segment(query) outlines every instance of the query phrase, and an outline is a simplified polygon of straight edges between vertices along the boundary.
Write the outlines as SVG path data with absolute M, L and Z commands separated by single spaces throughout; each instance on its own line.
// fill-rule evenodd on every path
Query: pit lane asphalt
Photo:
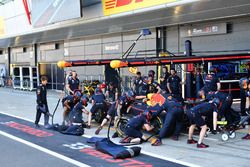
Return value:
M 6 137 L 0 135 L 0 143 L 1 141 L 0 148 L 1 151 L 0 156 L 0 166 L 3 167 L 19 167 L 17 166 L 24 167 L 52 167 L 75 167 L 77 166 L 67 162 L 45 153 L 28 146 L 10 139 Z
M 167 158 L 187 162 L 191 164 L 202 166 L 214 166 L 247 167 L 250 163 L 250 141 L 244 141 L 240 139 L 247 130 L 242 131 L 237 133 L 237 137 L 226 142 L 220 141 L 221 135 L 218 134 L 214 136 L 210 135 L 206 138 L 205 143 L 210 145 L 210 148 L 204 149 L 198 149 L 193 145 L 187 145 L 186 142 L 187 136 L 185 135 L 180 136 L 180 141 L 173 141 L 169 139 L 163 139 L 163 145 L 158 147 L 153 147 L 148 143 L 141 144 L 143 153 L 149 154 L 153 156 L 157 156 L 161 158 Z M 35 109 L 36 105 L 36 99 L 35 92 L 22 91 L 5 88 L 0 88 L 0 102 L 1 106 L 0 111 L 1 112 L 17 116 L 25 119 L 34 120 L 36 111 Z M 38 156 L 39 154 L 50 161 L 50 164 L 55 164 L 66 163 L 59 166 L 75 166 L 71 164 L 68 164 L 60 159 L 55 158 L 33 149 L 6 138 L 0 135 L 1 149 L 2 150 L 8 149 L 7 145 L 18 145 L 21 154 L 19 162 L 17 166 L 34 166 L 47 161 L 40 161 L 41 157 L 37 160 L 31 157 L 31 152 L 25 156 L 25 150 L 32 152 L 32 156 Z M 53 112 L 55 106 L 60 96 L 60 92 L 50 91 L 48 93 L 48 101 L 50 112 Z M 15 164 L 13 153 L 15 146 L 13 150 L 5 151 L 0 153 L 0 157 L 10 157 L 3 159 L 6 164 Z M 60 104 L 56 113 L 54 121 L 56 123 L 61 123 L 62 119 L 62 106 Z M 98 125 L 93 124 L 93 128 L 85 130 L 85 137 L 95 136 L 94 133 Z M 106 136 L 107 130 L 103 129 L 99 136 Z M 239 105 L 234 103 L 234 108 L 239 109 Z M 120 139 L 113 139 L 117 143 Z M 40 122 L 43 123 L 43 116 Z M 30 163 L 32 165 L 26 165 L 26 163 Z

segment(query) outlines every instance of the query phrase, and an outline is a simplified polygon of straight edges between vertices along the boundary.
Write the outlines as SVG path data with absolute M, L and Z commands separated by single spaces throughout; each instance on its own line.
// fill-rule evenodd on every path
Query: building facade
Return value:
M 170 51 L 178 56 L 185 54 L 185 41 L 189 39 L 192 43 L 193 55 L 213 55 L 246 53 L 250 53 L 250 9 L 250 2 L 246 0 L 235 1 L 231 0 L 162 0 L 155 4 L 148 1 L 138 0 L 127 0 L 123 1 L 117 0 L 110 4 L 104 0 L 80 0 L 81 16 L 72 20 L 68 20 L 46 25 L 41 27 L 35 27 L 28 24 L 27 18 L 24 9 L 15 15 L 11 13 L 4 16 L 4 27 L 5 35 L 0 36 L 0 64 L 6 66 L 7 75 L 11 75 L 11 68 L 14 66 L 38 66 L 40 76 L 45 74 L 49 76 L 52 89 L 59 89 L 63 81 L 64 72 L 56 67 L 57 60 L 77 60 L 121 58 L 122 54 L 126 51 L 138 36 L 142 28 L 149 28 L 153 34 L 140 38 L 135 47 L 131 53 L 131 57 L 140 56 L 160 56 L 160 52 Z M 74 67 L 81 79 L 103 79 L 105 66 L 85 66 L 83 67 Z M 0 6 L 0 16 L 4 15 L 2 11 L 7 8 L 11 8 L 15 5 L 22 9 L 24 5 L 16 0 L 4 5 Z M 18 31 L 13 27 L 16 23 L 13 18 L 23 17 L 21 28 L 17 26 Z M 138 68 L 145 75 L 149 69 L 157 69 L 153 66 Z M 127 69 L 122 69 L 121 76 L 131 76 Z M 247 61 L 238 61 L 239 66 L 244 66 Z M 15 30 L 8 31 L 8 26 Z

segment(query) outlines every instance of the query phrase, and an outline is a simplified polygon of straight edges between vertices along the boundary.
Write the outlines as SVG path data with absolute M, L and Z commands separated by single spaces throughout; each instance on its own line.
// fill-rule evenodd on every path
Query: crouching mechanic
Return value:
M 104 110 L 106 109 L 105 98 L 105 96 L 100 88 L 96 88 L 95 93 L 92 98 L 92 108 L 90 110 L 88 118 L 88 123 L 87 128 L 90 128 L 91 126 L 92 115 L 96 113 L 98 109 L 98 108 L 102 108 Z
M 133 101 L 134 103 L 135 97 L 135 95 L 133 91 L 131 90 L 124 94 L 117 100 L 113 103 L 112 103 L 110 108 L 109 109 L 107 113 L 107 115 L 103 120 L 101 124 L 97 129 L 95 132 L 96 135 L 98 135 L 102 129 L 105 124 L 112 118 L 114 118 L 114 120 L 115 126 L 119 117 L 121 117 L 121 114 L 127 112 L 128 107 L 130 106 Z M 119 135 L 115 132 L 113 136 L 112 136 L 113 138 L 118 136 Z
M 250 82 L 248 85 L 248 90 L 246 92 L 246 107 L 245 111 L 248 116 L 248 117 L 250 117 Z M 250 127 L 249 125 L 248 133 L 243 137 L 241 138 L 245 140 L 250 140 Z M 249 118 L 248 119 L 248 124 L 250 122 L 250 118 Z
M 172 96 L 161 94 L 149 94 L 148 97 L 150 100 L 152 106 L 153 104 L 153 106 L 157 104 L 159 105 L 156 115 L 160 115 L 163 111 L 167 111 L 166 112 L 165 118 L 163 126 L 160 130 L 159 134 L 159 138 L 152 143 L 153 146 L 158 146 L 162 144 L 162 140 L 171 130 L 174 124 L 175 124 L 175 129 L 174 134 L 171 138 L 176 141 L 178 140 L 179 135 L 182 128 L 182 121 L 184 112 L 183 108 L 182 103 L 178 101 L 174 98 Z
M 150 126 L 150 121 L 152 118 L 152 113 L 153 112 L 145 110 L 143 114 L 136 116 L 129 120 L 129 121 L 126 127 L 125 131 L 126 137 L 122 139 L 121 139 L 120 143 L 131 143 L 138 144 L 144 142 L 142 141 L 146 141 L 146 137 L 142 134 L 141 129 L 145 129 L 146 131 L 150 131 L 154 129 L 154 128 L 151 124 Z
M 69 114 L 77 103 L 78 103 L 81 98 L 82 95 L 80 91 L 76 91 L 75 93 L 74 91 L 74 95 L 69 95 L 63 98 L 62 100 L 63 110 L 64 108 L 63 116 L 63 120 L 62 124 L 64 125 L 66 121 L 67 124 L 69 120 Z
M 218 98 L 220 101 L 220 105 L 218 107 L 218 118 L 222 118 L 224 116 L 228 122 L 228 125 L 235 123 L 240 120 L 239 115 L 233 110 L 231 110 L 231 108 L 233 101 L 232 96 L 230 94 L 222 92 L 213 92 L 209 94 L 205 95 L 205 91 L 203 89 L 199 91 L 199 95 L 204 98 L 205 98 L 206 101 L 212 100 L 214 98 Z
M 75 124 L 82 124 L 84 123 L 82 115 L 83 111 L 86 114 L 90 113 L 84 108 L 87 107 L 89 99 L 85 96 L 82 96 L 78 103 L 75 105 L 70 113 L 69 117 L 70 119 L 70 123 L 74 125 Z
M 250 140 L 250 127 L 249 125 L 248 132 L 245 136 L 242 137 L 242 139 L 246 140 Z M 246 112 L 248 116 L 248 121 L 250 121 L 250 110 L 246 111 Z
M 218 107 L 220 105 L 220 101 L 218 98 L 214 98 L 214 99 L 208 102 L 203 103 L 196 106 L 187 111 L 186 113 L 190 121 L 191 125 L 189 128 L 189 132 L 188 137 L 187 144 L 195 144 L 197 143 L 197 148 L 206 148 L 210 146 L 205 144 L 204 145 L 203 140 L 207 130 L 207 126 L 204 118 L 212 114 L 213 116 L 213 128 L 212 133 L 215 134 L 216 134 L 217 123 L 217 119 Z M 197 141 L 193 139 L 193 133 L 195 129 L 196 126 L 198 126 L 201 128 L 198 144 Z

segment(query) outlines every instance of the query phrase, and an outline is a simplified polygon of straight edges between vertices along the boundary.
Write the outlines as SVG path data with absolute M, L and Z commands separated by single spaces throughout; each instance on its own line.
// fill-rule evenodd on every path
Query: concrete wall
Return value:
M 64 45 L 64 49 L 66 53 L 64 57 L 65 60 L 76 60 L 99 59 L 111 59 L 109 58 L 120 59 L 123 53 L 130 47 L 133 42 L 139 35 L 139 31 L 131 31 L 133 32 L 119 33 L 106 35 L 93 37 L 70 40 L 65 41 Z M 154 29 L 152 29 L 152 35 L 141 38 L 137 43 L 137 44 L 131 53 L 131 55 L 135 55 L 137 51 L 142 50 L 156 50 L 156 33 Z M 88 67 L 79 67 L 71 68 L 77 71 L 80 78 L 86 78 L 86 76 L 92 76 L 94 80 L 99 78 L 99 74 L 103 76 L 105 66 L 90 66 Z M 140 67 L 139 70 L 145 75 L 149 69 L 155 69 L 155 67 Z M 127 68 L 121 70 L 122 76 L 133 75 L 129 73 Z M 149 56 L 147 52 L 143 52 L 142 55 L 146 57 Z M 153 53 L 155 57 L 155 52 L 153 52 Z
M 3 64 L 7 62 L 7 61 L 6 57 L 7 59 L 6 55 L 7 57 L 6 52 L 3 48 L 3 50 L 1 50 L 0 57 L 0 63 L 2 63 Z
M 211 22 L 202 22 L 193 24 L 189 24 L 166 27 L 166 48 L 171 52 L 183 54 L 185 50 L 184 43 L 187 40 L 191 40 L 193 45 L 193 52 L 203 52 L 194 54 L 199 55 L 208 53 L 213 54 L 224 53 L 229 54 L 235 52 L 219 52 L 221 51 L 242 50 L 246 50 L 250 51 L 250 16 L 238 19 L 224 19 Z M 122 54 L 128 49 L 139 34 L 139 30 L 121 33 L 107 34 L 100 36 L 79 37 L 78 39 L 73 39 L 62 41 L 38 44 L 38 62 L 43 63 L 55 63 L 60 60 L 77 60 L 98 59 L 121 58 Z M 188 30 L 193 27 L 205 25 L 218 24 L 221 23 L 226 23 L 230 26 L 227 33 L 190 37 L 186 35 Z M 35 65 L 34 52 L 33 46 L 25 46 L 21 47 L 11 48 L 11 63 L 18 64 L 22 64 Z M 148 50 L 156 50 L 156 30 L 152 27 L 152 35 L 144 37 L 139 40 L 130 55 L 135 55 L 137 51 Z M 99 79 L 99 75 L 103 75 L 104 70 L 104 66 L 89 66 L 87 67 L 78 67 L 70 68 L 77 71 L 81 80 L 86 79 L 86 77 L 94 79 Z M 152 66 L 148 67 L 138 67 L 139 71 L 141 71 L 143 75 L 146 75 L 148 70 L 152 69 L 156 71 L 156 67 Z M 122 76 L 134 76 L 129 73 L 127 67 L 121 70 Z M 145 57 L 150 56 L 156 56 L 156 52 L 142 52 L 141 55 Z M 4 55 L 0 55 L 0 61 L 1 63 L 5 62 L 7 66 L 7 62 Z M 26 52 L 23 54 L 23 47 L 26 47 Z M 55 48 L 56 43 L 58 43 L 59 48 Z M 7 54 L 6 48 L 4 53 Z
M 203 52 L 201 53 L 194 53 L 198 55 L 212 52 L 212 54 L 220 54 L 224 53 L 229 54 L 235 52 L 223 52 L 221 51 L 242 50 L 250 50 L 250 17 L 245 17 L 238 19 L 224 19 L 211 22 L 202 22 L 193 24 L 189 24 L 174 26 L 167 27 L 166 31 L 167 37 L 166 41 L 167 49 L 171 52 L 182 54 L 184 54 L 185 48 L 184 44 L 186 40 L 191 40 L 193 47 L 193 52 Z M 121 58 L 121 56 L 129 47 L 138 36 L 139 32 L 137 31 L 133 31 L 129 32 L 119 33 L 86 38 L 83 38 L 65 41 L 65 49 L 67 49 L 68 55 L 63 58 L 66 60 L 98 59 L 115 58 Z M 196 36 L 190 37 L 186 35 L 188 30 L 193 27 L 207 25 L 219 24 L 221 23 L 225 23 L 230 26 L 227 33 L 223 34 L 217 34 L 200 36 Z M 133 55 L 139 50 L 156 50 L 156 33 L 154 29 L 151 29 L 152 35 L 141 38 L 137 43 L 134 49 L 131 53 Z M 75 68 L 79 73 L 83 77 L 87 75 L 95 75 L 97 76 L 103 74 L 104 70 L 102 66 L 96 66 L 94 67 L 79 67 Z M 155 67 L 139 67 L 139 69 L 142 73 L 146 75 L 149 69 L 155 69 Z M 121 70 L 121 74 L 125 76 L 131 75 L 126 68 Z M 144 53 L 140 53 L 144 56 L 157 56 L 155 55 L 147 55 L 150 54 L 146 52 Z
M 39 51 L 40 52 L 38 56 L 38 62 L 47 63 L 55 63 L 60 60 L 64 59 L 64 43 L 62 42 L 52 42 L 54 43 L 40 44 Z M 56 45 L 58 45 L 58 48 L 56 48 Z
M 190 40 L 193 45 L 193 51 L 198 52 L 214 51 L 215 52 L 229 51 L 238 50 L 250 50 L 250 17 L 245 17 L 247 18 L 221 20 L 210 22 L 206 22 L 191 24 L 177 26 L 169 27 L 167 29 L 167 47 L 170 51 L 175 52 L 179 52 L 183 53 L 185 49 L 184 44 L 186 40 Z M 190 28 L 197 26 L 204 25 L 208 25 L 219 24 L 221 23 L 227 23 L 228 26 L 231 26 L 227 29 L 229 30 L 226 34 L 210 35 L 198 36 L 188 37 L 184 35 Z
M 33 63 L 34 61 L 34 56 L 33 47 L 31 46 L 23 46 L 25 47 L 20 47 L 12 48 L 11 51 L 11 58 L 10 62 L 11 64 L 24 65 L 31 65 L 35 63 Z M 25 50 L 26 48 L 26 52 Z

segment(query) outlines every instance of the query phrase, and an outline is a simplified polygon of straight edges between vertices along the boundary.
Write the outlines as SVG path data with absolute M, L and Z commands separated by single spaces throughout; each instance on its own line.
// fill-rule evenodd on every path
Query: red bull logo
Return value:
M 166 101 L 165 97 L 164 97 L 160 94 L 152 94 L 150 98 L 149 97 L 149 101 L 148 105 L 152 106 L 156 106 L 158 104 L 160 106 L 162 106 L 165 102 Z

